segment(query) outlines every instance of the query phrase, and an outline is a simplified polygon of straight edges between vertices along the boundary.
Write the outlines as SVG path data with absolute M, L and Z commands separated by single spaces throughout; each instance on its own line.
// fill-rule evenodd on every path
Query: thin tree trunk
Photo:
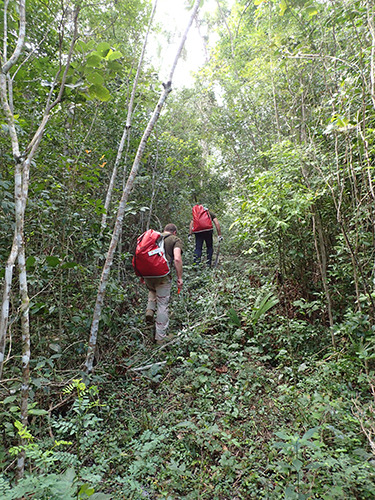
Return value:
M 371 46 L 371 55 L 370 78 L 370 92 L 373 105 L 375 110 L 375 34 L 374 11 L 374 6 L 372 1 L 367 3 L 367 18 L 368 22 L 369 30 L 371 34 L 372 41 Z M 374 200 L 374 189 L 372 181 L 372 164 L 370 160 L 368 148 L 368 141 L 366 140 L 364 132 L 363 133 L 360 127 L 359 128 L 365 147 L 365 151 L 367 163 L 367 168 L 368 180 L 371 194 Z M 373 293 L 375 290 L 375 261 L 374 259 L 373 268 Z M 373 232 L 375 235 L 375 222 L 373 219 Z M 363 122 L 365 119 L 365 114 L 363 114 Z
M 23 237 L 18 231 L 23 225 L 28 193 L 30 166 L 41 141 L 52 110 L 61 100 L 74 48 L 77 38 L 77 24 L 80 7 L 76 6 L 74 13 L 74 31 L 57 98 L 52 102 L 52 96 L 55 89 L 54 84 L 50 91 L 43 117 L 39 126 L 22 156 L 20 153 L 19 142 L 12 111 L 9 103 L 8 90 L 11 94 L 11 83 L 8 79 L 8 72 L 17 61 L 23 47 L 18 41 L 12 57 L 2 67 L 0 73 L 0 96 L 3 110 L 8 124 L 13 156 L 16 160 L 15 169 L 15 209 L 16 225 L 12 248 L 7 263 L 5 280 L 3 291 L 0 324 L 0 377 L 2 375 L 8 321 L 9 317 L 9 299 L 14 267 Z M 20 24 L 25 24 L 25 1 L 20 1 L 20 8 L 24 10 L 20 14 Z M 25 39 L 25 26 L 20 26 L 19 38 Z M 60 70 L 55 78 L 55 82 L 59 81 Z M 4 40 L 4 53 L 6 53 L 6 40 Z
M 52 102 L 53 91 L 55 86 L 52 86 L 47 102 L 43 117 L 39 126 L 24 154 L 20 155 L 19 142 L 14 120 L 12 82 L 9 71 L 16 63 L 24 45 L 26 24 L 25 15 L 25 0 L 21 0 L 19 4 L 20 14 L 20 23 L 19 34 L 15 50 L 10 59 L 6 61 L 7 45 L 7 38 L 6 9 L 8 2 L 4 4 L 4 41 L 3 45 L 4 63 L 0 72 L 0 95 L 2 107 L 8 124 L 13 156 L 15 160 L 15 186 L 14 190 L 15 204 L 15 218 L 16 222 L 12 248 L 7 262 L 0 322 L 0 377 L 3 369 L 6 339 L 9 315 L 9 301 L 14 267 L 18 256 L 19 286 L 21 301 L 22 362 L 22 377 L 20 411 L 20 418 L 23 425 L 27 426 L 28 412 L 28 403 L 30 379 L 30 366 L 31 352 L 29 310 L 29 305 L 24 238 L 24 223 L 29 184 L 30 168 L 31 162 L 38 148 L 50 116 L 51 110 L 61 101 L 77 35 L 77 21 L 80 8 L 76 6 L 74 14 L 74 33 L 61 82 L 57 98 Z M 24 477 L 25 455 L 22 451 L 18 456 L 17 467 L 17 479 Z M 56 85 L 60 78 L 60 69 L 55 79 Z
M 16 222 L 12 248 L 7 262 L 0 322 L 0 378 L 2 373 L 5 351 L 5 345 L 9 314 L 9 301 L 14 267 L 17 256 L 19 262 L 25 262 L 22 237 L 24 215 L 23 190 L 23 165 L 20 156 L 19 143 L 13 115 L 13 102 L 12 81 L 9 74 L 10 69 L 15 65 L 21 53 L 25 39 L 26 21 L 25 0 L 20 0 L 19 5 L 19 32 L 16 47 L 11 58 L 7 60 L 8 37 L 7 28 L 7 14 L 8 0 L 4 4 L 4 15 L 3 64 L 0 75 L 0 94 L 2 106 L 8 124 L 12 147 L 13 155 L 16 161 L 15 170 L 15 186 L 14 190 L 15 202 L 15 212 Z M 25 339 L 29 338 L 29 331 L 22 323 L 23 351 L 23 382 L 21 390 L 21 421 L 27 420 L 27 409 L 29 378 L 28 372 L 30 356 L 26 357 Z M 17 468 L 17 478 L 21 478 L 24 473 L 24 451 L 18 455 Z M 20 288 L 23 294 L 25 281 L 20 279 Z M 28 307 L 26 307 L 26 314 L 28 319 Z
M 3 58 L 4 64 L 1 69 L 2 75 L 7 75 L 9 71 L 16 63 L 22 51 L 24 44 L 25 40 L 26 26 L 26 10 L 25 8 L 26 0 L 19 0 L 19 29 L 17 43 L 14 51 L 11 57 L 7 60 L 8 37 L 7 24 L 7 8 L 10 0 L 7 0 L 4 4 L 4 25 L 3 48 Z
M 147 31 L 141 53 L 135 78 L 133 84 L 131 96 L 129 100 L 126 123 L 118 149 L 113 170 L 107 192 L 101 224 L 101 232 L 102 234 L 106 226 L 106 222 L 115 182 L 117 175 L 118 168 L 122 155 L 126 139 L 130 131 L 131 125 L 131 121 L 136 90 L 143 61 L 146 48 L 147 42 L 156 8 L 157 0 L 155 0 L 152 11 Z
M 25 251 L 23 235 L 23 228 L 20 228 L 19 234 L 22 235 L 20 244 L 20 248 L 18 256 L 19 275 L 21 302 L 21 319 L 22 341 L 22 380 L 21 391 L 20 414 L 21 422 L 26 428 L 28 419 L 28 402 L 30 383 L 30 370 L 31 346 L 29 316 L 29 302 L 27 282 L 26 266 Z M 18 458 L 17 465 L 17 478 L 20 479 L 24 474 L 25 456 L 24 452 L 21 452 Z
M 9 129 L 12 147 L 13 156 L 16 160 L 15 169 L 15 189 L 14 193 L 15 197 L 16 216 L 21 216 L 22 206 L 22 165 L 20 155 L 19 143 L 13 115 L 13 105 L 8 98 L 8 89 L 11 89 L 11 80 L 8 79 L 10 69 L 15 65 L 21 53 L 25 39 L 26 21 L 25 0 L 19 1 L 19 14 L 20 14 L 18 39 L 15 49 L 11 57 L 7 60 L 8 39 L 7 14 L 8 0 L 4 4 L 4 14 L 3 59 L 4 63 L 0 71 L 0 97 L 2 106 Z M 9 315 L 9 301 L 14 267 L 19 251 L 19 236 L 17 232 L 18 223 L 16 224 L 11 251 L 7 261 L 6 268 L 1 311 L 0 326 L 0 377 L 1 379 L 3 366 L 5 349 L 6 337 Z
M 270 74 L 272 90 L 273 101 L 275 117 L 275 121 L 276 125 L 278 139 L 279 143 L 281 139 L 281 133 L 280 120 L 277 99 L 277 95 L 275 86 L 274 73 L 274 66 L 273 57 L 270 53 L 269 58 L 270 70 Z M 272 10 L 270 5 L 269 12 L 269 32 L 268 36 L 269 38 L 270 48 L 272 45 Z
M 321 221 L 319 216 L 316 212 L 315 206 L 313 208 L 312 219 L 313 223 L 313 227 L 314 241 L 318 263 L 322 280 L 323 286 L 327 304 L 327 309 L 329 321 L 331 329 L 331 335 L 332 345 L 335 350 L 336 348 L 336 343 L 335 338 L 333 332 L 333 326 L 332 301 L 327 278 L 327 258 L 325 245 L 324 238 Z
M 0 381 L 2 378 L 2 373 L 4 361 L 5 354 L 6 334 L 8 328 L 10 295 L 12 282 L 13 271 L 14 267 L 17 257 L 18 253 L 18 249 L 17 236 L 15 231 L 11 251 L 6 264 L 3 290 L 2 305 L 0 320 Z
M 124 214 L 128 198 L 133 186 L 134 181 L 138 171 L 140 163 L 146 144 L 155 124 L 159 117 L 162 108 L 168 96 L 172 89 L 172 81 L 175 69 L 187 37 L 188 33 L 198 9 L 201 0 L 195 0 L 194 6 L 186 29 L 183 35 L 174 60 L 167 83 L 162 85 L 164 88 L 161 94 L 158 102 L 141 139 L 133 165 L 131 170 L 118 208 L 116 220 L 111 241 L 104 266 L 102 272 L 95 306 L 93 316 L 85 365 L 88 374 L 92 372 L 97 340 L 100 318 L 104 300 L 105 292 L 114 256 L 122 226 Z
M 150 227 L 153 209 L 153 204 L 156 197 L 158 191 L 158 187 L 156 187 L 156 182 L 157 170 L 159 154 L 159 139 L 157 135 L 156 148 L 156 157 L 155 162 L 153 166 L 152 183 L 152 190 L 150 204 L 148 216 L 146 225 L 146 229 L 147 231 Z

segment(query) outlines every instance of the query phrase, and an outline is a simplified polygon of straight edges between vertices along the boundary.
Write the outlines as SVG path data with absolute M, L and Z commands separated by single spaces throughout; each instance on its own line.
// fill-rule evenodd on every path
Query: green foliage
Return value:
M 74 379 L 62 392 L 67 395 L 76 392 L 77 396 L 72 406 L 70 418 L 61 421 L 51 422 L 59 433 L 73 436 L 75 443 L 71 440 L 67 441 L 63 439 L 56 440 L 45 450 L 45 443 L 38 442 L 29 430 L 18 421 L 14 422 L 19 436 L 23 440 L 23 444 L 11 447 L 8 452 L 12 456 L 17 456 L 20 452 L 24 452 L 27 461 L 37 468 L 39 474 L 28 474 L 18 482 L 16 486 L 11 487 L 4 473 L 0 480 L 0 492 L 4 499 L 15 499 L 25 495 L 32 495 L 40 499 L 55 498 L 71 499 L 76 498 L 81 499 L 90 498 L 100 500 L 111 497 L 102 493 L 95 493 L 96 487 L 91 486 L 88 481 L 96 485 L 100 483 L 101 476 L 96 469 L 93 473 L 90 469 L 81 468 L 85 457 L 81 454 L 97 440 L 90 435 L 102 420 L 92 413 L 92 409 L 100 406 L 98 400 L 89 401 L 99 393 L 95 386 L 88 387 L 79 379 Z M 62 452 L 57 449 L 63 446 L 72 446 L 74 443 L 76 447 L 76 453 Z
M 301 176 L 298 154 L 288 142 L 274 147 L 270 153 L 265 156 L 270 165 L 274 164 L 272 169 L 260 173 L 248 178 L 246 186 L 246 194 L 241 205 L 241 210 L 234 224 L 239 227 L 239 237 L 244 240 L 247 247 L 246 251 L 250 256 L 269 260 L 269 266 L 273 265 L 290 274 L 290 267 L 296 268 L 296 273 L 304 263 L 307 255 L 311 253 L 311 244 L 308 240 L 308 235 L 303 231 L 308 229 L 310 221 L 310 212 L 313 199 L 313 194 L 306 187 Z M 302 247 L 306 243 L 307 249 Z
M 258 323 L 259 320 L 266 312 L 279 303 L 279 299 L 274 296 L 273 292 L 268 292 L 263 295 L 265 296 L 258 295 L 256 299 L 253 307 L 253 311 L 251 317 L 251 321 L 254 326 Z
M 76 499 L 83 500 L 89 498 L 93 500 L 101 500 L 110 499 L 111 495 L 100 493 L 95 493 L 95 490 L 86 483 L 81 485 L 77 492 L 77 485 L 75 482 L 76 477 L 73 469 L 67 469 L 64 473 L 60 474 L 51 473 L 49 474 L 41 474 L 37 476 L 30 475 L 19 481 L 16 487 L 10 488 L 8 483 L 0 475 L 0 492 L 4 500 L 11 500 L 19 498 L 26 495 L 43 500 L 54 498 L 58 498 L 62 500 L 71 500 Z
M 234 220 L 232 227 L 238 234 L 238 246 L 270 273 L 277 268 L 286 279 L 298 281 L 309 301 L 325 294 L 332 304 L 339 322 L 348 305 L 366 295 L 366 314 L 374 307 L 371 292 L 373 249 L 373 200 L 368 160 L 364 158 L 367 140 L 371 141 L 374 115 L 369 93 L 365 89 L 372 78 L 366 68 L 370 60 L 371 45 L 366 38 L 366 6 L 360 1 L 322 5 L 304 1 L 288 2 L 258 2 L 249 5 L 237 1 L 231 12 L 227 11 L 226 28 L 218 27 L 219 41 L 212 53 L 210 64 L 201 73 L 201 84 L 220 87 L 221 106 L 207 118 L 215 133 L 211 137 L 220 152 L 220 163 L 227 164 L 227 175 L 233 186 L 230 205 Z M 318 274 L 326 273 L 326 287 L 314 274 L 318 267 Z M 351 111 L 353 106 L 362 110 L 355 118 Z M 328 32 L 322 26 L 330 26 Z M 314 36 L 319 30 L 322 36 Z M 332 86 L 338 91 L 331 93 Z
M 32 166 L 25 224 L 32 344 L 29 420 L 27 428 L 19 423 L 19 394 L 21 386 L 19 304 L 12 296 L 8 349 L 0 412 L 2 437 L 0 491 L 1 498 L 179 498 L 183 499 L 266 498 L 374 498 L 373 434 L 375 429 L 373 403 L 374 349 L 373 301 L 374 223 L 372 164 L 375 122 L 371 91 L 372 45 L 368 6 L 359 0 L 315 3 L 306 0 L 237 2 L 199 20 L 211 32 L 216 31 L 219 40 L 193 89 L 174 90 L 149 142 L 123 223 L 121 247 L 113 265 L 102 315 L 93 386 L 85 384 L 77 371 L 84 359 L 98 284 L 124 182 L 161 85 L 153 68 L 146 63 L 137 88 L 135 111 L 104 234 L 99 230 L 105 195 L 126 118 L 127 91 L 131 88 L 150 4 L 139 0 L 109 2 L 95 1 L 80 11 L 79 34 L 62 101 L 53 114 Z M 172 345 L 162 349 L 152 347 L 142 319 L 147 292 L 135 280 L 130 264 L 136 236 L 149 226 L 161 228 L 168 222 L 175 222 L 183 239 L 187 236 L 192 204 L 198 199 L 217 212 L 225 235 L 219 269 L 211 270 L 192 266 L 192 248 L 184 249 L 184 291 L 178 296 L 172 293 L 170 330 L 178 334 Z M 18 69 L 12 73 L 16 124 L 22 152 L 38 126 L 49 92 L 69 47 L 70 25 L 59 3 L 51 1 L 46 10 L 38 0 L 27 3 L 27 42 Z M 0 133 L 0 260 L 6 264 L 13 235 L 13 153 L 9 146 L 9 131 L 2 119 Z M 18 452 L 26 453 L 27 475 L 15 485 L 12 463 Z M 9 50 L 14 48 L 19 15 L 13 2 L 9 3 Z M 338 350 L 331 350 L 331 332 L 336 340 Z M 331 299 L 332 319 L 326 312 Z
M 64 411 L 51 416 L 50 424 L 57 444 L 34 438 L 35 449 L 26 449 L 27 456 L 40 473 L 26 477 L 13 492 L 7 476 L 3 476 L 1 486 L 3 495 L 34 494 L 43 498 L 59 490 L 63 498 L 84 498 L 99 489 L 111 495 L 124 495 L 130 498 L 157 497 L 218 499 L 223 497 L 264 498 L 354 497 L 371 498 L 374 493 L 373 480 L 375 472 L 367 439 L 361 432 L 361 424 L 371 430 L 372 420 L 368 407 L 369 391 L 361 377 L 361 360 L 353 364 L 353 350 L 344 347 L 339 354 L 330 351 L 329 333 L 305 319 L 286 319 L 269 284 L 249 286 L 252 269 L 247 263 L 229 260 L 217 270 L 186 269 L 184 296 L 172 295 L 170 328 L 179 333 L 178 340 L 164 351 L 154 348 L 142 334 L 143 302 L 134 302 L 132 320 L 114 340 L 114 349 L 103 353 L 101 368 L 95 377 L 96 386 L 89 386 L 78 378 L 72 378 L 61 393 L 70 402 Z M 348 316 L 348 328 L 353 332 L 366 332 L 366 318 Z M 133 367 L 151 365 L 151 369 L 131 371 Z M 354 397 L 358 409 L 352 413 Z M 142 300 L 146 300 L 146 291 L 142 288 Z M 60 446 L 70 447 L 64 452 L 59 450 Z
M 60 436 L 65 436 L 69 438 L 74 436 L 77 448 L 77 457 L 79 461 L 83 460 L 85 452 L 95 439 L 95 430 L 102 420 L 92 411 L 99 407 L 100 403 L 97 397 L 98 393 L 98 388 L 94 386 L 87 387 L 85 383 L 79 379 L 75 379 L 62 391 L 66 394 L 77 393 L 76 397 L 70 411 L 70 419 L 65 419 L 60 417 L 52 422 L 53 427 Z

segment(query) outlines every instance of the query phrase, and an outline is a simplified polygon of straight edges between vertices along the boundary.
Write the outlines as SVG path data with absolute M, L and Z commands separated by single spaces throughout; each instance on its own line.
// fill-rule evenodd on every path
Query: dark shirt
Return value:
M 164 237 L 165 235 L 164 243 L 165 251 L 168 261 L 170 265 L 173 263 L 174 257 L 173 252 L 175 247 L 180 248 L 182 254 L 183 248 L 183 244 L 181 240 L 175 235 L 168 233 L 162 233 Z

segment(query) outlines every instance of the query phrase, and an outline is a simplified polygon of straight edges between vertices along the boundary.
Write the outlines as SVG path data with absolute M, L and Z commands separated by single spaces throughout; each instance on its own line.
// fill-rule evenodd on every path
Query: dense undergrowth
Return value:
M 11 488 L 14 459 L 17 453 L 14 417 L 17 413 L 16 396 L 8 391 L 1 406 L 3 472 L 0 478 L 0 497 L 6 499 L 22 498 L 43 499 L 101 498 L 124 499 L 278 499 L 282 498 L 365 499 L 375 497 L 375 464 L 372 437 L 375 427 L 373 404 L 371 353 L 373 338 L 367 318 L 348 312 L 345 322 L 336 326 L 338 346 L 335 352 L 331 346 L 331 334 L 315 314 L 317 307 L 296 298 L 292 310 L 285 308 L 286 286 L 258 276 L 240 260 L 233 260 L 212 271 L 185 266 L 185 288 L 180 296 L 174 295 L 171 304 L 171 330 L 177 334 L 177 339 L 165 347 L 155 347 L 143 322 L 145 290 L 133 281 L 127 282 L 129 300 L 122 320 L 122 331 L 109 330 L 101 341 L 95 373 L 89 381 L 81 373 L 60 369 L 70 364 L 71 350 L 57 359 L 52 357 L 35 369 L 40 376 L 34 379 L 34 402 L 29 429 L 18 427 L 23 436 L 27 459 L 27 476 Z

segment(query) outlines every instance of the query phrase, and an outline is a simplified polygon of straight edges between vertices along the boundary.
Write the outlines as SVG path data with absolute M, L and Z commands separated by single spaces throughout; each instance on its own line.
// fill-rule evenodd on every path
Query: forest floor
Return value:
M 179 296 L 174 289 L 170 306 L 171 315 L 170 330 L 177 338 L 163 347 L 154 345 L 144 321 L 146 289 L 133 282 L 133 294 L 123 315 L 127 323 L 114 339 L 102 333 L 95 373 L 87 386 L 76 378 L 65 391 L 63 398 L 70 398 L 64 406 L 58 404 L 48 419 L 48 428 L 41 427 L 40 452 L 30 470 L 36 471 L 15 489 L 7 490 L 0 480 L 0 491 L 6 499 L 22 497 L 44 499 L 156 499 L 185 500 L 290 499 L 375 499 L 375 459 L 371 449 L 375 420 L 368 368 L 347 342 L 332 350 L 330 332 L 301 309 L 300 314 L 285 314 L 283 292 L 268 278 L 254 275 L 245 262 L 233 259 L 212 270 L 185 265 L 184 290 Z M 72 494 L 74 484 L 79 491 Z
M 330 332 L 305 314 L 285 317 L 282 293 L 269 280 L 252 275 L 242 260 L 225 261 L 217 270 L 186 268 L 184 293 L 172 297 L 170 330 L 178 337 L 163 348 L 153 345 L 143 319 L 146 291 L 141 288 L 136 327 L 119 338 L 115 355 L 103 360 L 104 374 L 97 374 L 102 399 L 106 402 L 105 419 L 107 423 L 100 449 L 110 463 L 111 474 L 105 473 L 106 489 L 119 498 L 219 499 L 224 500 L 271 498 L 315 498 L 334 499 L 375 497 L 374 457 L 364 431 L 374 430 L 373 398 L 363 365 L 344 344 L 341 351 L 332 349 Z M 113 448 L 108 445 L 108 428 Z

